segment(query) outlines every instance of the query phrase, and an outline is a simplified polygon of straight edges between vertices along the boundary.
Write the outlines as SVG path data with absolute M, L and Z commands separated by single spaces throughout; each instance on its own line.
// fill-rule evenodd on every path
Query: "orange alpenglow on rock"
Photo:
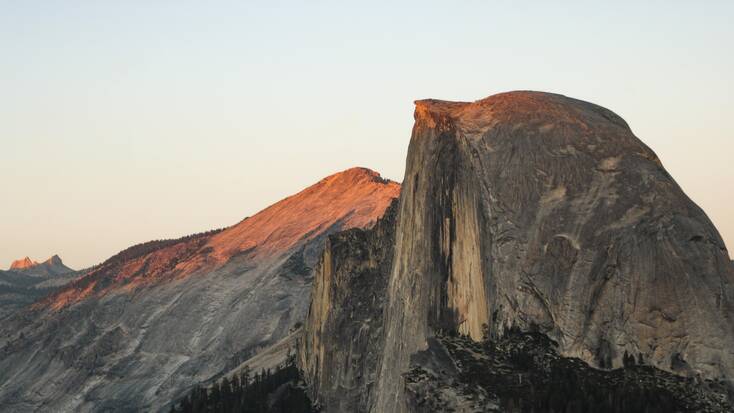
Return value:
M 287 250 L 301 240 L 314 238 L 332 225 L 339 224 L 345 228 L 371 226 L 381 215 L 393 198 L 399 197 L 400 187 L 398 183 L 383 179 L 377 172 L 364 168 L 354 168 L 326 177 L 316 184 L 293 196 L 287 198 L 213 237 L 209 244 L 215 251 L 213 255 L 222 261 L 237 253 L 254 249 L 251 256 L 260 257 Z
M 231 227 L 225 229 L 163 242 L 164 246 L 151 248 L 144 252 L 118 259 L 124 252 L 106 261 L 86 275 L 40 303 L 36 307 L 62 308 L 91 296 L 101 296 L 113 291 L 132 291 L 144 285 L 155 284 L 168 279 L 178 279 L 214 270 L 228 263 L 235 258 L 245 258 L 251 263 L 275 259 L 317 237 L 338 230 L 356 227 L 370 227 L 382 215 L 393 199 L 399 196 L 401 184 L 382 178 L 377 172 L 364 168 L 352 168 L 330 176 L 294 195 L 284 199 Z
M 10 267 L 10 270 L 20 269 L 24 269 L 32 267 L 37 265 L 39 264 L 35 261 L 31 260 L 30 258 L 26 256 L 25 258 L 13 261 Z
M 293 340 L 308 310 L 315 268 L 331 235 L 344 230 L 353 235 L 367 233 L 361 229 L 374 228 L 399 195 L 400 185 L 364 168 L 354 168 L 330 176 L 299 192 L 228 228 L 167 240 L 156 240 L 132 246 L 87 271 L 76 273 L 73 281 L 0 323 L 0 348 L 11 342 L 15 349 L 0 356 L 0 366 L 5 377 L 15 378 L 0 388 L 0 405 L 40 411 L 83 411 L 100 409 L 95 401 L 110 400 L 106 407 L 138 411 L 168 411 L 171 403 L 199 382 L 208 382 L 282 340 Z M 95 361 L 92 370 L 86 360 Z M 120 391 L 121 379 L 126 390 Z

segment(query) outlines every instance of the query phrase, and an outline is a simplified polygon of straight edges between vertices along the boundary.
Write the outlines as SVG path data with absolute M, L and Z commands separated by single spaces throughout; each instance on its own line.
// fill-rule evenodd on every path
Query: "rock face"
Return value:
M 391 267 L 397 202 L 394 202 L 374 227 L 366 230 L 354 229 L 330 236 L 320 260 L 314 271 L 314 284 L 310 306 L 299 348 L 298 363 L 305 379 L 309 384 L 309 397 L 313 401 L 333 412 L 362 412 L 367 410 L 371 400 L 377 365 L 383 339 L 383 310 L 386 298 L 388 273 Z
M 10 271 L 21 272 L 28 275 L 39 276 L 46 276 L 46 277 L 71 273 L 73 270 L 65 265 L 63 263 L 61 259 L 58 255 L 54 255 L 42 263 L 31 260 L 29 257 L 13 261 L 10 267 Z
M 25 258 L 21 259 L 15 260 L 11 263 L 10 270 L 17 270 L 29 268 L 39 264 L 37 262 L 32 260 L 28 257 L 26 256 Z
M 232 369 L 270 345 L 286 337 L 293 326 L 305 317 L 312 280 L 310 272 L 321 252 L 327 234 L 353 227 L 371 227 L 399 193 L 399 184 L 382 179 L 376 172 L 356 167 L 329 177 L 300 192 L 227 229 L 194 235 L 177 240 L 154 241 L 132 247 L 109 259 L 63 289 L 36 303 L 32 311 L 16 314 L 0 326 L 0 405 L 12 411 L 153 411 L 162 409 L 197 383 L 204 382 Z
M 724 243 L 705 213 L 685 195 L 650 149 L 641 142 L 619 116 L 597 105 L 553 94 L 534 92 L 511 92 L 468 103 L 425 100 L 416 102 L 415 120 L 396 223 L 392 263 L 388 278 L 383 330 L 371 399 L 365 409 L 380 412 L 408 411 L 404 378 L 412 357 L 428 348 L 429 341 L 439 332 L 456 331 L 479 341 L 485 329 L 490 337 L 500 338 L 510 329 L 541 332 L 557 342 L 560 355 L 579 358 L 598 368 L 621 367 L 625 353 L 640 355 L 649 364 L 678 374 L 731 379 L 734 372 L 734 275 Z M 334 389 L 340 377 L 371 373 L 352 373 L 350 363 L 307 374 L 318 389 Z M 334 312 L 344 291 L 314 296 L 312 307 Z M 330 262 L 331 268 L 361 268 L 349 253 L 342 253 L 347 262 Z M 339 348 L 339 342 L 321 343 L 322 348 Z M 330 315 L 320 315 L 314 320 L 328 320 Z

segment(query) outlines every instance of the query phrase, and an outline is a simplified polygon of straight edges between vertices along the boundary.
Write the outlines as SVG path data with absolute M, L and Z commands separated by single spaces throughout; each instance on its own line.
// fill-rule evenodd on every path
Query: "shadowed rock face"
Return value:
M 381 178 L 376 172 L 361 168 L 354 168 L 329 177 L 230 228 L 172 240 L 149 242 L 126 250 L 108 260 L 58 292 L 35 304 L 32 311 L 20 313 L 0 324 L 0 407 L 15 411 L 153 411 L 162 409 L 197 383 L 204 382 L 230 370 L 287 335 L 290 329 L 305 317 L 312 280 L 310 272 L 321 252 L 325 237 L 334 232 L 354 227 L 371 227 L 399 193 L 399 184 Z
M 326 400 L 337 391 L 339 378 L 373 374 L 375 382 L 354 385 L 372 395 L 364 409 L 381 412 L 407 411 L 404 376 L 413 355 L 425 350 L 438 331 L 457 331 L 479 341 L 485 326 L 490 337 L 500 338 L 510 328 L 544 333 L 557 342 L 560 355 L 579 358 L 598 368 L 621 367 L 625 352 L 641 356 L 648 364 L 680 374 L 731 378 L 734 372 L 733 271 L 723 241 L 706 215 L 680 189 L 651 150 L 635 137 L 623 119 L 605 108 L 559 95 L 535 92 L 511 92 L 468 103 L 425 100 L 416 102 L 415 119 L 395 227 L 394 245 L 385 293 L 386 298 L 376 371 L 353 372 L 354 364 L 334 365 L 309 375 Z M 311 308 L 325 309 L 315 319 L 332 326 L 367 316 L 359 313 L 346 315 L 338 309 L 346 280 L 328 294 L 315 294 Z M 343 253 L 329 263 L 334 279 L 348 279 L 371 261 L 358 262 L 353 254 Z M 351 345 L 323 335 L 329 341 L 320 347 L 332 349 Z M 318 366 L 324 356 L 317 352 L 305 366 Z M 374 348 L 369 343 L 350 350 Z M 344 388 L 345 398 L 357 391 Z M 376 306 L 368 310 L 374 314 L 382 314 Z M 350 359 L 366 359 L 365 353 Z
M 466 336 L 440 335 L 428 339 L 428 349 L 414 354 L 411 359 L 410 371 L 404 375 L 409 410 L 423 412 L 443 412 L 447 411 L 472 413 L 503 412 L 586 412 L 605 413 L 636 412 L 658 413 L 687 412 L 731 413 L 727 383 L 710 379 L 694 379 L 663 371 L 648 365 L 640 365 L 629 355 L 624 367 L 609 370 L 592 368 L 579 359 L 559 356 L 554 342 L 541 333 L 522 333 L 510 330 L 503 337 L 476 342 Z
M 396 200 L 372 229 L 353 229 L 330 236 L 320 260 L 314 271 L 314 283 L 311 302 L 299 348 L 298 363 L 306 381 L 310 384 L 309 397 L 329 412 L 365 412 L 369 407 L 376 375 L 377 363 L 383 340 L 383 312 L 385 305 L 388 275 L 391 267 L 397 202 Z

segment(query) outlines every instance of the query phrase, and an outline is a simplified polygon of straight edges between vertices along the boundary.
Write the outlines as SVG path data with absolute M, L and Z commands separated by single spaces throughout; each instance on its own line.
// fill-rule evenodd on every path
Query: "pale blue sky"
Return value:
M 357 165 L 370 167 L 395 180 L 402 180 L 414 99 L 431 97 L 458 100 L 472 100 L 503 91 L 522 89 L 550 91 L 598 103 L 623 116 L 640 138 L 653 148 L 682 187 L 711 217 L 730 247 L 734 247 L 733 181 L 734 175 L 734 2 L 614 2 L 614 6 L 581 2 L 460 2 L 371 2 L 75 1 L 0 1 L 0 228 L 0 268 L 21 255 L 41 260 L 57 252 L 74 268 L 94 264 L 130 245 L 151 239 L 174 237 L 231 224 L 333 172 Z

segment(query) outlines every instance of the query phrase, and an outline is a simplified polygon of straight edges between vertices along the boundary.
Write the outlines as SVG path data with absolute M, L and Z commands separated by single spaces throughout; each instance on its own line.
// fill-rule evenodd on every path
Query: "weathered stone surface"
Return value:
M 415 119 L 398 211 L 392 261 L 388 277 L 383 331 L 377 335 L 379 356 L 375 383 L 368 386 L 370 411 L 394 413 L 407 410 L 404 375 L 416 354 L 427 349 L 436 332 L 455 330 L 479 341 L 486 324 L 489 337 L 500 338 L 509 328 L 541 332 L 557 342 L 560 355 L 579 358 L 597 368 L 621 367 L 625 352 L 642 356 L 647 364 L 679 374 L 731 380 L 734 370 L 734 274 L 724 243 L 705 213 L 687 197 L 663 167 L 657 156 L 633 134 L 623 119 L 603 107 L 559 95 L 536 92 L 510 92 L 471 103 L 425 100 L 416 102 Z M 343 251 L 327 260 L 329 271 L 321 270 L 324 288 L 315 290 L 309 329 L 318 333 L 303 358 L 309 382 L 329 410 L 338 409 L 339 403 L 354 403 L 353 393 L 337 387 L 341 379 L 359 377 L 348 360 L 363 360 L 375 344 L 362 342 L 357 348 L 342 349 L 351 342 L 342 337 L 324 343 L 336 326 L 370 316 L 342 310 L 352 293 L 359 301 L 366 294 L 349 286 L 350 275 L 372 261 L 359 262 L 359 254 Z M 370 332 L 380 328 L 369 324 Z
M 33 310 L 13 316 L 0 325 L 0 411 L 160 411 L 198 382 L 207 382 L 226 373 L 288 335 L 306 315 L 312 279 L 308 270 L 315 265 L 328 234 L 353 227 L 371 227 L 399 192 L 399 185 L 361 167 L 335 174 L 229 228 L 174 240 L 147 243 L 124 251 L 61 290 L 34 305 Z
M 376 374 L 377 360 L 383 342 L 383 309 L 385 304 L 388 274 L 391 267 L 397 202 L 394 202 L 374 227 L 368 230 L 354 229 L 330 236 L 320 260 L 314 271 L 314 283 L 311 302 L 299 348 L 298 363 L 309 386 L 309 397 L 321 406 L 325 412 L 368 412 Z
M 427 100 L 416 102 L 415 121 L 400 204 L 394 260 L 389 282 L 385 347 L 379 372 L 376 411 L 395 412 L 404 408 L 402 373 L 408 366 L 410 355 L 425 348 L 434 331 L 454 328 L 478 340 L 484 323 L 495 336 L 509 326 L 542 331 L 558 342 L 561 353 L 603 367 L 621 366 L 623 353 L 643 354 L 646 361 L 662 369 L 711 377 L 731 377 L 734 372 L 734 276 L 722 239 L 705 213 L 685 195 L 650 149 L 637 139 L 621 117 L 599 106 L 558 95 L 534 92 L 515 92 L 496 95 L 470 104 Z

